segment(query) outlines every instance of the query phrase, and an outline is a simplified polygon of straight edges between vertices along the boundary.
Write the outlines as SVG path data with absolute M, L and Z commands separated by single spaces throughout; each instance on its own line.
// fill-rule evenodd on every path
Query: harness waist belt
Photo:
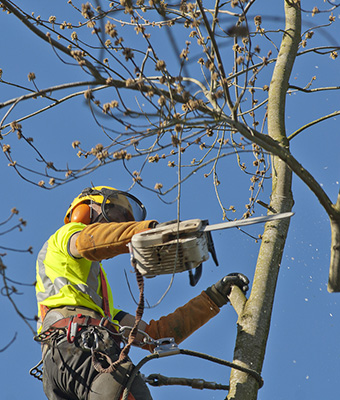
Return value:
M 76 327 L 76 331 L 79 328 L 89 326 L 95 326 L 102 327 L 106 329 L 111 332 L 118 343 L 121 343 L 120 335 L 114 325 L 108 320 L 106 318 L 98 319 L 88 316 L 79 314 L 72 316 L 63 318 L 51 324 L 47 331 L 51 329 L 62 329 L 67 328 L 69 333 L 71 325 Z

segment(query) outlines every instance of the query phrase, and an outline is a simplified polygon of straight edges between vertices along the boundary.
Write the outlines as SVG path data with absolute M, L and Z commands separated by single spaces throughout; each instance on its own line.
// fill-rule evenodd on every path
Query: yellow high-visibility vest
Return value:
M 104 317 L 103 298 L 100 269 L 102 270 L 107 288 L 107 299 L 109 304 L 112 321 L 118 323 L 113 319 L 120 310 L 114 308 L 112 293 L 105 272 L 102 267 L 100 262 L 94 261 L 90 261 L 84 258 L 75 258 L 70 255 L 69 248 L 70 239 L 72 235 L 83 230 L 87 226 L 81 223 L 72 222 L 65 225 L 55 232 L 47 241 L 39 252 L 36 265 L 36 294 L 38 305 L 38 333 L 41 329 L 42 319 L 41 310 L 43 305 L 49 308 L 68 306 L 77 306 L 86 307 L 97 312 Z

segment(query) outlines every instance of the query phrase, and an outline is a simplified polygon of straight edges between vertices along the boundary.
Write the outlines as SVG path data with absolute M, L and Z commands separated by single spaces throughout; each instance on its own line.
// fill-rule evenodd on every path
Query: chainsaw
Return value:
M 132 258 L 137 269 L 141 274 L 147 278 L 151 278 L 159 275 L 181 273 L 179 272 L 189 271 L 189 280 L 191 286 L 195 286 L 198 282 L 202 273 L 202 262 L 209 260 L 209 252 L 218 267 L 218 261 L 211 233 L 212 231 L 244 226 L 292 217 L 295 213 L 289 212 L 264 216 L 232 221 L 209 225 L 208 220 L 192 219 L 184 221 L 171 221 L 159 224 L 155 228 L 133 235 L 131 242 L 131 248 Z

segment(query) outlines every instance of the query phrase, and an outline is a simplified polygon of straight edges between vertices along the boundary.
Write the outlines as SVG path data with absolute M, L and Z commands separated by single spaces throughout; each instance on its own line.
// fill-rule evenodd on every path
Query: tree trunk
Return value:
M 331 293 L 336 292 L 340 292 L 340 191 L 338 195 L 337 202 L 333 205 L 334 213 L 330 216 L 331 232 L 331 248 L 330 267 L 329 272 L 328 291 Z
M 238 329 L 234 354 L 234 362 L 242 366 L 250 368 L 260 373 L 262 369 L 269 329 L 277 279 L 289 225 L 289 218 L 275 222 L 268 222 L 265 227 L 256 267 L 251 293 L 242 310 L 238 315 Z M 268 132 L 271 137 L 279 142 L 288 149 L 288 143 L 285 128 L 285 100 L 290 76 L 300 40 L 301 18 L 299 1 L 289 1 L 284 1 L 286 24 L 277 61 L 275 66 L 269 91 L 268 114 Z M 272 156 L 272 190 L 270 206 L 276 212 L 283 212 L 290 211 L 293 205 L 293 198 L 291 190 L 292 173 L 283 160 Z M 232 368 L 230 379 L 230 388 L 228 399 L 243 400 L 256 400 L 259 386 L 258 381 L 248 374 Z

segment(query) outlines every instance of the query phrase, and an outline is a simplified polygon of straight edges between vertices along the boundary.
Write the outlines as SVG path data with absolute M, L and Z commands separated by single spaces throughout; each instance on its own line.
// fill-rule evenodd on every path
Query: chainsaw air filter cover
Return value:
M 196 268 L 209 258 L 208 238 L 206 233 L 202 231 L 202 220 L 198 219 L 194 219 L 181 222 L 162 224 L 153 229 L 139 233 L 133 236 L 131 241 L 132 253 L 137 268 L 142 275 L 149 278 L 159 275 L 176 273 L 190 270 Z

